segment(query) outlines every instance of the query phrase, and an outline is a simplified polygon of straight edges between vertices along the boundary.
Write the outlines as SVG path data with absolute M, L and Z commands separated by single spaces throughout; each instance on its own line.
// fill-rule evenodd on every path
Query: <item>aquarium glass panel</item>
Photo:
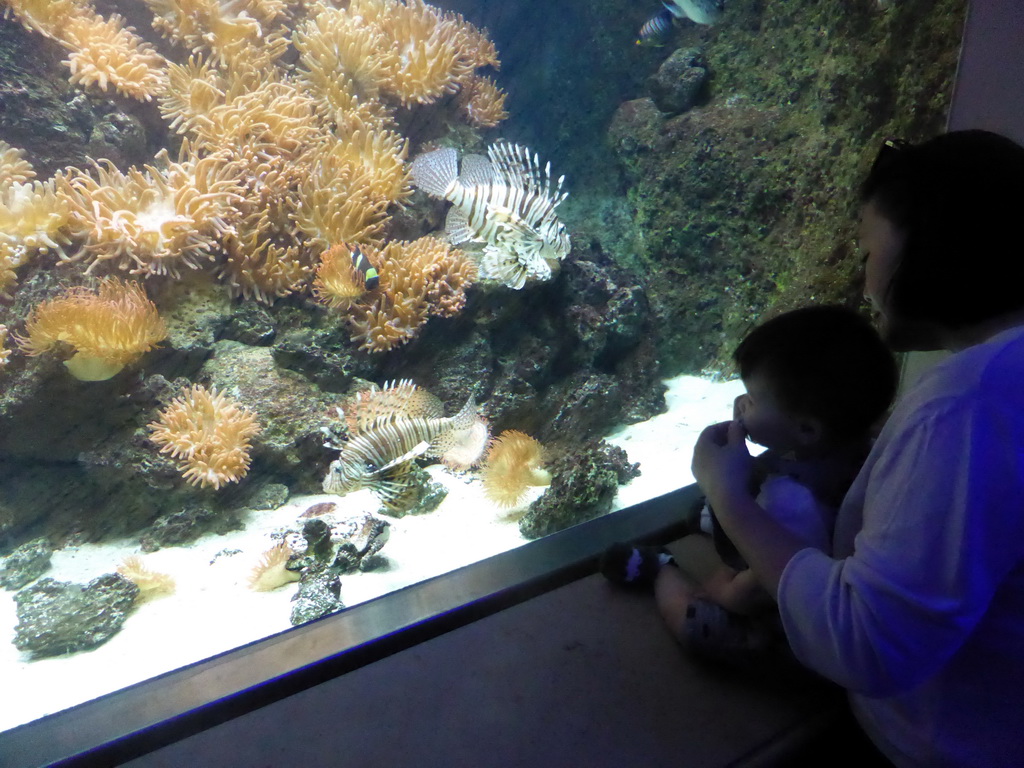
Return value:
M 866 313 L 854 236 L 857 186 L 885 138 L 922 139 L 944 128 L 966 1 L 659 0 L 0 0 L 0 387 L 0 731 L 305 623 L 689 484 L 692 444 L 705 425 L 730 419 L 743 388 L 732 354 L 758 322 L 806 304 L 839 304 Z

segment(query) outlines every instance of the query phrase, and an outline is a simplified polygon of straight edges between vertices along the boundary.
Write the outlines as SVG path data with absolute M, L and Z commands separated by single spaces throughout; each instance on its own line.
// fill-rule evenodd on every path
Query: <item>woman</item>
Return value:
M 980 130 L 947 134 L 916 146 L 890 141 L 885 143 L 862 190 L 860 242 L 866 262 L 865 293 L 878 314 L 885 339 L 897 350 L 949 349 L 955 353 L 931 370 L 899 401 L 840 509 L 831 554 L 806 547 L 764 513 L 747 491 L 751 462 L 739 422 L 724 422 L 705 429 L 694 448 L 693 472 L 726 531 L 761 582 L 777 600 L 789 643 L 801 662 L 848 689 L 855 717 L 878 748 L 898 766 L 1020 766 L 1024 760 L 1024 235 L 1024 149 L 1003 137 Z

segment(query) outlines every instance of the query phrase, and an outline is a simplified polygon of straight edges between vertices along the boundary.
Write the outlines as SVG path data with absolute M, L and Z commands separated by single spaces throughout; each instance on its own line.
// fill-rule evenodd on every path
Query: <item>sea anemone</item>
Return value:
M 75 350 L 74 356 L 65 363 L 72 375 L 83 381 L 98 381 L 108 379 L 139 358 L 167 336 L 166 326 L 141 286 L 136 283 L 106 277 L 96 291 L 83 287 L 69 288 L 63 295 L 42 302 L 31 311 L 26 321 L 26 337 L 16 337 L 19 345 L 26 354 L 34 356 L 44 353 L 59 343 L 67 344 Z
M 466 254 L 437 238 L 427 236 L 411 242 L 393 241 L 378 253 L 373 263 L 380 264 L 380 290 L 372 294 L 368 303 L 355 305 L 350 309 L 349 318 L 354 340 L 360 341 L 360 348 L 370 352 L 386 352 L 408 342 L 417 335 L 430 316 L 453 317 L 462 309 L 466 301 L 465 290 L 476 277 L 476 266 Z M 376 253 L 370 248 L 364 248 L 364 254 Z
M 285 18 L 286 3 L 282 0 L 144 0 L 155 16 L 153 26 L 167 37 L 183 44 L 194 52 L 209 51 L 217 58 L 233 64 L 247 55 L 262 54 L 267 64 L 282 55 L 287 46 L 287 40 L 278 26 Z
M 300 206 L 297 189 L 301 179 L 310 167 L 304 160 L 290 161 L 277 154 L 265 154 L 257 143 L 249 143 L 229 149 L 234 156 L 242 186 L 242 201 L 235 206 L 236 216 L 233 233 L 222 238 L 220 243 L 224 258 L 218 269 L 219 278 L 227 282 L 231 295 L 254 299 L 270 305 L 278 298 L 305 289 L 317 255 L 316 249 L 308 247 L 305 236 L 293 226 L 292 212 Z
M 472 75 L 463 82 L 457 98 L 458 107 L 471 123 L 480 127 L 493 127 L 508 117 L 508 113 L 504 108 L 506 95 L 491 78 L 476 75 Z
M 168 76 L 168 87 L 160 99 L 161 112 L 177 132 L 189 135 L 197 151 L 213 152 L 255 144 L 262 156 L 276 155 L 296 160 L 316 140 L 322 137 L 322 131 L 315 118 L 315 102 L 298 84 L 282 76 L 276 69 L 240 64 L 226 71 L 193 56 L 186 65 L 170 65 Z
M 542 468 L 543 456 L 543 447 L 535 438 L 515 430 L 506 430 L 493 440 L 488 450 L 481 474 L 485 496 L 500 507 L 509 508 L 517 507 L 527 499 L 531 488 L 550 485 L 552 475 Z
M 60 41 L 70 52 L 66 65 L 70 68 L 72 84 L 88 86 L 93 84 L 106 91 L 109 84 L 122 94 L 141 101 L 150 101 L 159 91 L 164 81 L 165 60 L 155 49 L 136 35 L 131 27 L 125 27 L 123 18 L 115 14 L 105 20 L 94 13 L 84 13 L 68 21 L 60 31 Z
M 147 567 L 140 556 L 135 555 L 126 556 L 116 570 L 119 574 L 135 584 L 139 590 L 138 602 L 140 602 L 162 595 L 172 594 L 175 590 L 175 580 L 168 574 L 154 571 Z
M 349 132 L 345 129 L 355 125 L 385 124 L 386 111 L 380 100 L 380 91 L 386 75 L 385 57 L 381 55 L 386 42 L 378 27 L 366 24 L 362 18 L 342 9 L 321 7 L 316 15 L 298 28 L 293 36 L 293 42 L 300 55 L 298 70 L 300 80 L 315 97 L 323 116 L 339 124 L 341 136 Z
M 247 474 L 250 463 L 251 438 L 261 430 L 254 414 L 213 389 L 208 390 L 198 384 L 187 389 L 158 415 L 158 420 L 149 424 L 152 441 L 160 447 L 161 453 L 168 453 L 176 460 L 184 478 L 194 485 L 218 489 L 225 484 L 238 481 Z
M 5 349 L 5 344 L 8 334 L 8 328 L 4 325 L 0 325 L 0 369 L 8 363 L 10 355 L 10 350 Z
M 286 584 L 300 580 L 301 574 L 297 571 L 289 570 L 286 566 L 294 553 L 292 548 L 283 541 L 262 554 L 259 560 L 253 568 L 248 580 L 249 588 L 255 591 L 272 591 Z
M 318 301 L 334 309 L 347 308 L 366 291 L 364 274 L 355 268 L 352 262 L 352 251 L 350 246 L 342 244 L 333 246 L 322 253 L 313 286 L 313 294 Z M 365 255 L 372 250 L 368 248 L 363 253 L 372 264 L 372 257 Z
M 25 263 L 37 252 L 46 252 L 52 250 L 63 254 L 63 244 L 68 242 L 66 232 L 70 221 L 71 207 L 55 190 L 54 182 L 50 180 L 45 182 L 33 181 L 20 182 L 15 181 L 5 186 L 0 186 L 0 295 L 6 295 L 15 282 L 14 270 Z
M 16 183 L 24 184 L 34 178 L 36 174 L 32 166 L 24 157 L 24 151 L 0 140 L 0 190 Z
M 159 166 L 132 167 L 126 175 L 108 161 L 94 162 L 95 177 L 73 168 L 68 175 L 58 174 L 58 188 L 71 207 L 70 234 L 84 243 L 78 257 L 92 262 L 86 271 L 90 272 L 101 262 L 111 262 L 132 274 L 180 276 L 180 267 L 196 269 L 202 260 L 211 260 L 219 238 L 231 231 L 231 222 L 235 214 L 234 204 L 241 200 L 236 167 L 221 153 L 200 158 L 185 141 L 177 163 L 170 160 L 165 149 L 156 155 Z
M 467 22 L 453 14 L 445 13 L 419 0 L 407 0 L 403 3 L 392 0 L 353 0 L 349 7 L 350 14 L 356 6 L 377 5 L 383 12 L 376 19 L 386 41 L 384 53 L 387 58 L 387 91 L 398 98 L 403 105 L 432 103 L 441 97 L 457 90 L 459 81 L 471 74 L 476 65 L 463 44 L 470 39 L 462 34 L 462 28 Z
M 60 30 L 71 20 L 83 13 L 82 3 L 78 0 L 4 0 L 5 7 L 4 12 L 5 17 L 13 13 L 20 22 L 27 28 L 52 38 L 56 37 Z

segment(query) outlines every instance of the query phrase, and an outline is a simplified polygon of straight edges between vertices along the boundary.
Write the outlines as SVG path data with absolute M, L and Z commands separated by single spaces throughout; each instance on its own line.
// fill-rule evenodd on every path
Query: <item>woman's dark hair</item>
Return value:
M 906 233 L 905 246 L 887 293 L 887 302 L 896 314 L 910 320 L 931 322 L 954 331 L 1024 308 L 1024 229 L 1020 224 L 1024 208 L 1024 148 L 1003 136 L 979 129 L 947 133 L 917 145 L 889 141 L 884 145 L 862 187 L 861 202 L 873 202 L 882 215 Z
M 818 418 L 822 423 L 828 439 L 838 442 L 864 437 L 891 405 L 898 383 L 898 372 L 894 356 L 867 319 L 854 311 L 840 306 L 812 306 L 785 313 L 763 323 L 748 334 L 735 350 L 734 358 L 744 379 L 756 374 L 765 380 L 782 408 L 788 413 Z

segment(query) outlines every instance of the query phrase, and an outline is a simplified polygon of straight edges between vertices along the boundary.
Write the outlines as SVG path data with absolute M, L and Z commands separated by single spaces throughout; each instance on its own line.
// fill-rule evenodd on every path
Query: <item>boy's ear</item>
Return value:
M 822 441 L 825 433 L 824 426 L 821 420 L 813 417 L 800 417 L 797 422 L 798 432 L 798 439 L 802 447 L 808 447 L 816 444 Z

